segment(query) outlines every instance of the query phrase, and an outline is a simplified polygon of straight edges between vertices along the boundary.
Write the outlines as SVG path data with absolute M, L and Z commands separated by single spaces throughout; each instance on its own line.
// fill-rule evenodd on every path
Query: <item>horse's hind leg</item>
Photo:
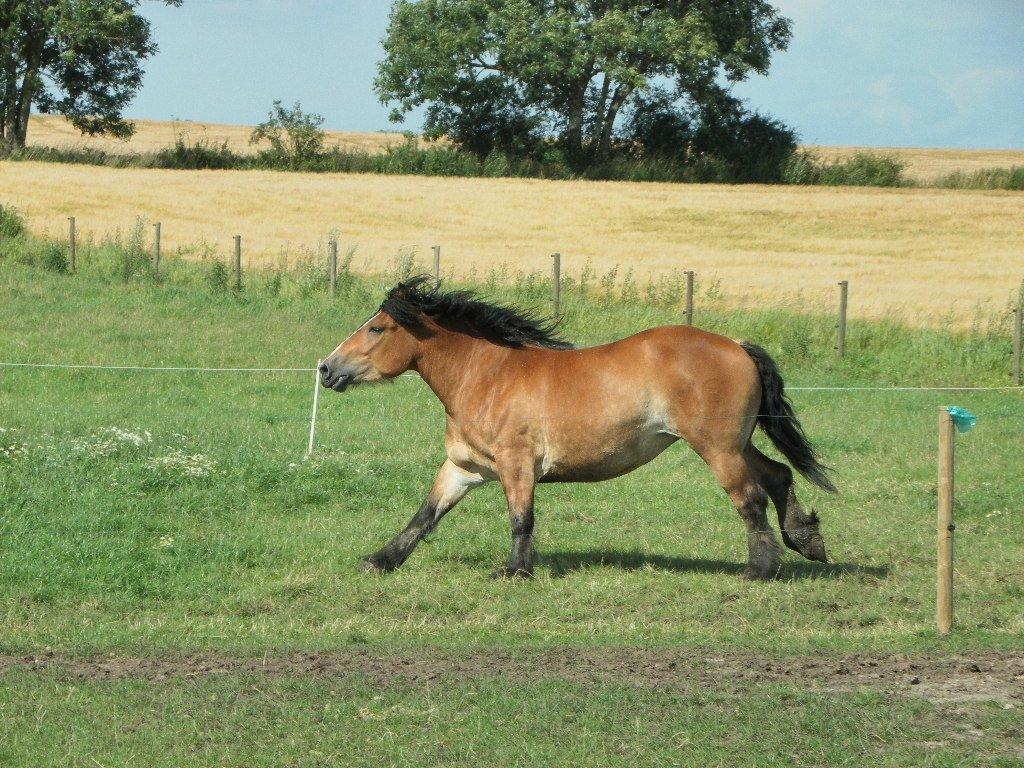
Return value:
M 828 561 L 817 515 L 813 510 L 810 514 L 806 513 L 797 499 L 795 493 L 792 470 L 786 465 L 770 459 L 750 443 L 745 452 L 749 465 L 758 476 L 759 481 L 771 498 L 777 513 L 783 541 L 787 547 L 808 559 L 825 563 Z
M 744 577 L 753 580 L 764 580 L 777 578 L 781 567 L 781 550 L 767 516 L 768 495 L 742 453 L 736 452 L 705 457 L 719 482 L 729 495 L 737 509 L 746 527 L 748 543 L 748 564 L 744 572 Z

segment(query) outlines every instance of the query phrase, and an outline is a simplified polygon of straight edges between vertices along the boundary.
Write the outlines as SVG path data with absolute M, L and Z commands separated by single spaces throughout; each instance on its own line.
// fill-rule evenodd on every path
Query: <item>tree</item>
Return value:
M 530 145 L 543 136 L 556 136 L 572 157 L 602 157 L 610 151 L 620 115 L 666 84 L 671 84 L 672 101 L 681 109 L 719 98 L 722 90 L 754 73 L 767 73 L 772 53 L 788 46 L 791 24 L 767 0 L 395 0 L 374 87 L 383 103 L 396 103 L 390 118 L 397 123 L 411 110 L 426 104 L 425 135 L 432 139 L 443 135 L 478 152 L 494 143 L 507 150 L 508 139 L 492 125 L 515 128 L 518 143 Z
M 271 151 L 280 156 L 297 160 L 312 159 L 322 152 L 326 133 L 321 129 L 325 119 L 320 115 L 303 111 L 298 101 L 290 109 L 283 106 L 281 100 L 275 100 L 266 121 L 258 125 L 251 133 L 249 143 L 253 145 L 265 140 L 271 145 Z
M 0 142 L 8 147 L 25 147 L 30 110 L 64 115 L 85 135 L 107 134 L 126 139 L 132 135 L 135 126 L 122 118 L 122 111 L 139 90 L 143 74 L 141 63 L 156 52 L 149 22 L 137 12 L 142 0 L 0 0 Z M 182 0 L 158 0 L 177 7 Z

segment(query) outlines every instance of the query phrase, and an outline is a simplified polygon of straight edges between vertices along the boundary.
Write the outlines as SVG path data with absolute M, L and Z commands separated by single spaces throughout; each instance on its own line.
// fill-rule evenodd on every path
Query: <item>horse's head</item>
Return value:
M 389 380 L 410 369 L 414 363 L 419 350 L 419 342 L 413 334 L 382 309 L 369 319 L 335 349 L 319 366 L 320 379 L 323 386 L 341 392 L 351 385 Z

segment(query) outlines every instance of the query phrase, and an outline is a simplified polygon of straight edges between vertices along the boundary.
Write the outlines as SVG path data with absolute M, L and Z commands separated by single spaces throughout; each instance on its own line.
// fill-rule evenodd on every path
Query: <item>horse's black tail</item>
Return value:
M 740 345 L 754 361 L 760 376 L 762 388 L 762 399 L 757 422 L 775 446 L 799 473 L 812 483 L 829 492 L 836 493 L 837 489 L 827 475 L 829 468 L 820 463 L 815 450 L 805 433 L 784 390 L 784 383 L 776 363 L 763 348 L 755 344 L 743 341 Z

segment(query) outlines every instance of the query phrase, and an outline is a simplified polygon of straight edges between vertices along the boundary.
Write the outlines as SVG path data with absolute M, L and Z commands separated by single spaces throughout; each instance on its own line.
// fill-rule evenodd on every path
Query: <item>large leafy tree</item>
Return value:
M 0 0 L 0 142 L 10 147 L 23 147 L 27 136 L 29 114 L 34 106 L 39 112 L 65 115 L 85 135 L 106 134 L 127 138 L 133 133 L 133 125 L 122 118 L 122 110 L 137 92 L 143 75 L 142 62 L 156 51 L 149 22 L 137 12 L 142 0 Z M 168 5 L 180 5 L 182 0 L 158 0 Z
M 610 150 L 620 116 L 654 96 L 680 112 L 720 112 L 725 104 L 736 113 L 742 106 L 726 94 L 728 86 L 754 73 L 767 73 L 772 53 L 788 46 L 791 24 L 766 0 L 407 0 L 395 0 L 375 86 L 381 101 L 397 104 L 391 116 L 397 123 L 411 110 L 426 104 L 425 135 L 436 138 L 445 135 L 482 155 L 494 148 L 510 150 L 543 136 L 557 136 L 572 156 L 602 156 Z

